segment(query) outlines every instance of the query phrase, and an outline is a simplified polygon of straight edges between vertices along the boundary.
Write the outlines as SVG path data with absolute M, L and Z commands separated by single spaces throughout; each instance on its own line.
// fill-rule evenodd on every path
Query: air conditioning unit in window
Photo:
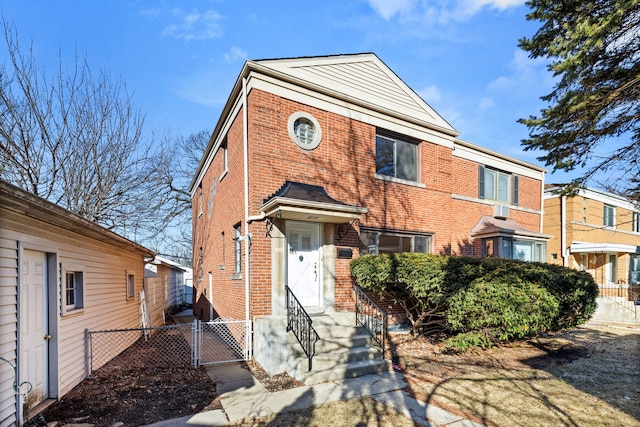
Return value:
M 508 218 L 509 214 L 509 207 L 505 205 L 497 204 L 495 205 L 494 206 L 494 217 L 504 219 Z

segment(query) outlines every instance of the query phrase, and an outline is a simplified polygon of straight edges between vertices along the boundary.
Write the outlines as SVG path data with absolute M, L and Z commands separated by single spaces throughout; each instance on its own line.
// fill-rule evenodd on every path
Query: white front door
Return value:
M 21 351 L 20 366 L 20 381 L 27 381 L 33 386 L 26 400 L 27 410 L 48 398 L 48 338 L 47 283 L 47 258 L 45 253 L 27 250 L 23 250 L 21 266 L 20 311 L 20 347 Z
M 288 255 L 287 260 L 287 284 L 303 306 L 310 307 L 319 307 L 321 299 L 321 280 L 320 276 L 321 270 L 319 244 L 319 231 L 320 225 L 316 223 L 292 222 L 287 222 L 286 229 Z

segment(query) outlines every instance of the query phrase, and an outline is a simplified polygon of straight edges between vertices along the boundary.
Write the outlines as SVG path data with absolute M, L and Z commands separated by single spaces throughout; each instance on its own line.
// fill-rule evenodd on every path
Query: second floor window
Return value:
M 635 232 L 640 232 L 640 212 L 633 212 L 632 219 L 632 231 Z
M 604 219 L 603 221 L 603 225 L 609 227 L 613 227 L 615 223 L 615 209 L 613 206 L 604 204 L 604 211 L 603 215 Z
M 493 200 L 507 204 L 518 205 L 519 181 L 518 176 L 481 165 L 479 167 L 478 194 L 479 198 L 484 199 Z
M 411 181 L 417 181 L 418 177 L 417 150 L 417 144 L 385 136 L 376 135 L 376 174 Z

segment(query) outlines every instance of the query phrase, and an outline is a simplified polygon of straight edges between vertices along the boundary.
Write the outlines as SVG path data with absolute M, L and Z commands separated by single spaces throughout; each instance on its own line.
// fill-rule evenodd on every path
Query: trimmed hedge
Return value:
M 367 255 L 351 260 L 351 272 L 358 285 L 369 292 L 385 293 L 404 308 L 416 335 L 425 323 L 440 325 L 442 331 L 450 334 L 447 344 L 463 349 L 473 346 L 487 347 L 497 342 L 521 338 L 546 330 L 560 330 L 574 327 L 590 319 L 595 311 L 598 288 L 590 274 L 555 265 L 494 258 L 475 258 L 412 253 Z

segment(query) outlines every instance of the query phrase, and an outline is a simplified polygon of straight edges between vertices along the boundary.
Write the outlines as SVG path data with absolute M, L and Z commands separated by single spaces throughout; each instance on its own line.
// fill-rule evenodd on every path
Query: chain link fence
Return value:
M 200 353 L 199 364 L 203 365 L 207 365 L 229 361 L 233 361 L 248 360 L 250 351 L 249 343 L 250 331 L 246 321 L 223 319 L 217 319 L 211 322 L 204 322 L 200 323 L 201 331 L 199 335 L 200 339 L 199 345 Z
M 161 326 L 157 327 L 90 331 L 85 329 L 86 367 L 86 376 L 91 377 L 95 371 L 108 364 L 113 369 L 124 367 L 130 369 L 156 367 L 194 367 L 226 362 L 248 360 L 251 353 L 250 339 L 251 333 L 251 322 L 238 320 L 218 319 L 211 322 L 202 322 L 195 320 L 191 323 Z

